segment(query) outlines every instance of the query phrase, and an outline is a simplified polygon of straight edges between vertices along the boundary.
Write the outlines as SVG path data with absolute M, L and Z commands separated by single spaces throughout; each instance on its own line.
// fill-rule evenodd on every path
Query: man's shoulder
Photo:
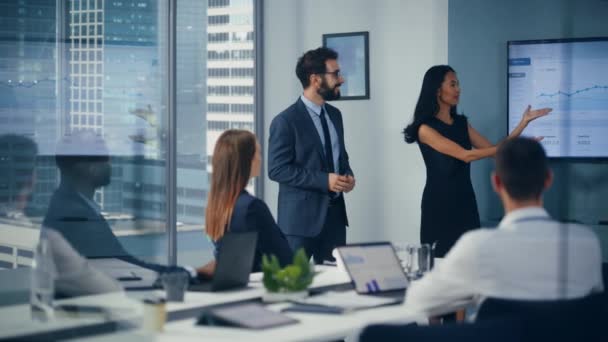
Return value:
M 480 228 L 468 232 L 462 235 L 459 239 L 455 245 L 453 249 L 456 250 L 471 252 L 485 246 L 487 246 L 487 242 L 492 240 L 493 236 L 497 233 L 496 229 L 490 228 Z
M 52 196 L 46 214 L 46 218 L 55 218 L 65 216 L 82 216 L 90 211 L 89 208 L 81 197 L 75 192 L 67 191 L 64 189 L 56 189 Z
M 594 230 L 590 227 L 585 225 L 573 223 L 568 223 L 567 226 L 570 233 L 569 235 L 574 236 L 575 238 L 595 240 L 599 241 L 599 239 L 597 235 Z
M 299 108 L 298 110 L 300 100 L 298 98 L 298 100 L 286 108 L 278 114 L 275 118 L 292 119 L 299 112 Z
M 465 240 L 468 242 L 475 242 L 492 238 L 498 231 L 496 228 L 479 228 L 468 232 L 464 234 L 463 235 L 461 239 Z

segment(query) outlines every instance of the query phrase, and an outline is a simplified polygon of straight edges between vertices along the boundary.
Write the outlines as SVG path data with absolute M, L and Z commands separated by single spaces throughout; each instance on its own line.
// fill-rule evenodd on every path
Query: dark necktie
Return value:
M 320 116 L 323 132 L 325 144 L 324 143 L 325 156 L 329 171 L 327 172 L 334 173 L 335 171 L 332 144 L 329 132 L 329 130 L 326 118 L 326 114 L 324 109 L 322 106 L 321 111 L 319 116 Z

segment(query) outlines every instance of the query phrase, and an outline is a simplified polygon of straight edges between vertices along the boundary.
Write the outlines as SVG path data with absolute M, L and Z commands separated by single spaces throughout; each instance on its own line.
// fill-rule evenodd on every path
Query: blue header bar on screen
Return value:
M 526 66 L 531 64 L 531 59 L 529 58 L 511 58 L 513 59 L 509 59 L 509 65 L 512 66 Z

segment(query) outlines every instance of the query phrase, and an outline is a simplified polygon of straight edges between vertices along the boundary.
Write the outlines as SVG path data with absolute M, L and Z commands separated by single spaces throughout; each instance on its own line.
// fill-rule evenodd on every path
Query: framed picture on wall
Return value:
M 335 50 L 338 54 L 338 62 L 340 66 L 340 74 L 344 77 L 345 82 L 341 87 L 341 96 L 340 100 L 357 100 L 370 98 L 369 75 L 369 43 L 368 45 L 369 32 L 352 32 L 348 33 L 323 34 L 323 46 Z

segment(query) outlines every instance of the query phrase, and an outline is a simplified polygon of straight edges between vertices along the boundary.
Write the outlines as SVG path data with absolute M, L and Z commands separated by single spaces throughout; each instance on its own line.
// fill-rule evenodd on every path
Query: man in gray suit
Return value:
M 344 130 L 341 111 L 325 102 L 340 98 L 340 86 L 344 83 L 344 79 L 340 74 L 337 52 L 323 47 L 305 53 L 297 62 L 296 74 L 303 86 L 303 93 L 295 103 L 273 118 L 270 128 L 268 162 L 269 178 L 279 183 L 278 216 L 278 224 L 286 236 L 291 248 L 295 251 L 302 247 L 319 264 L 325 261 L 334 261 L 331 252 L 334 247 L 346 244 L 346 227 L 348 223 L 343 194 L 351 191 L 355 185 L 355 181 L 344 142 Z

